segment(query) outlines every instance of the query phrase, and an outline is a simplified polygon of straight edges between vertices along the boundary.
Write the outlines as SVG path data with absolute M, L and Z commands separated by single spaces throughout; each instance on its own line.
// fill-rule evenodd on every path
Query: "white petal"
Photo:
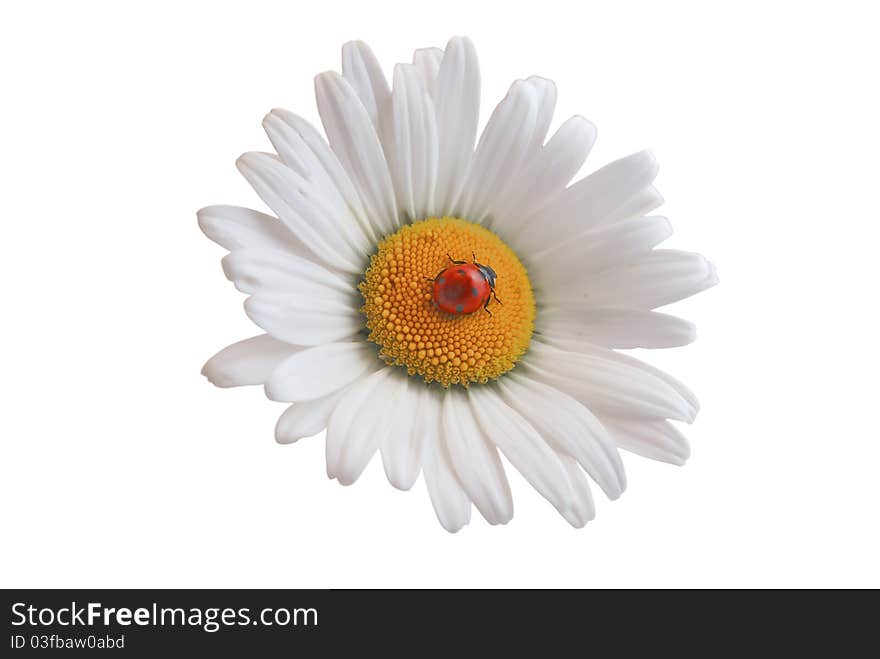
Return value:
M 275 429 L 275 437 L 277 442 L 284 444 L 293 443 L 304 437 L 310 437 L 319 433 L 326 428 L 329 418 L 342 396 L 349 389 L 345 388 L 315 400 L 296 403 L 288 407 L 278 420 Z
M 394 69 L 394 87 L 392 101 L 392 137 L 389 158 L 393 180 L 399 208 L 412 220 L 425 218 L 434 213 L 433 201 L 437 172 L 438 152 L 437 129 L 433 103 L 424 87 L 421 75 L 413 65 L 399 64 Z
M 388 84 L 377 58 L 366 43 L 359 41 L 345 43 L 342 49 L 342 73 L 344 78 L 357 93 L 371 120 L 379 133 L 379 125 L 380 117 L 387 111 L 390 95 Z
M 320 116 L 331 147 L 338 157 L 358 191 L 370 221 L 381 235 L 392 233 L 399 225 L 398 217 L 391 180 L 382 146 L 366 109 L 349 83 L 333 71 L 317 75 L 315 82 L 317 102 Z
M 213 384 L 220 387 L 227 387 L 264 384 L 278 364 L 303 348 L 282 342 L 268 335 L 259 335 L 230 345 L 216 354 L 207 361 L 202 370 L 202 374 Z
M 527 150 L 528 155 L 532 157 L 542 149 L 554 112 L 557 98 L 556 86 L 553 81 L 539 76 L 531 76 L 525 81 L 532 86 L 536 93 L 536 115 L 535 126 L 531 141 Z
M 330 417 L 327 429 L 326 451 L 327 471 L 329 477 L 338 479 L 341 484 L 348 485 L 356 481 L 378 448 L 388 430 L 388 421 L 393 413 L 395 387 L 390 387 L 392 368 L 383 368 L 357 382 L 344 394 Z
M 272 373 L 266 384 L 266 396 L 272 400 L 287 402 L 297 402 L 315 400 L 343 388 L 367 373 L 377 369 L 382 365 L 373 346 L 363 341 L 356 342 L 334 343 L 305 349 L 282 362 Z
M 254 210 L 235 206 L 218 205 L 200 209 L 197 214 L 199 226 L 208 238 L 230 251 L 245 248 L 269 248 L 289 252 L 304 258 L 315 258 L 306 246 L 300 241 L 276 218 Z
M 334 206 L 338 213 L 333 218 L 339 230 L 351 234 L 348 239 L 354 244 L 367 249 L 376 242 L 377 236 L 368 220 L 358 193 L 338 159 L 323 138 L 311 124 L 293 113 L 282 109 L 274 109 L 264 118 L 263 125 L 265 130 L 282 161 L 295 172 L 315 186 L 322 194 L 337 201 Z
M 413 57 L 413 63 L 416 67 L 421 75 L 427 91 L 429 95 L 433 97 L 435 93 L 437 78 L 444 53 L 442 49 L 432 47 L 415 50 Z
M 626 478 L 623 465 L 612 438 L 599 421 L 585 406 L 566 394 L 516 372 L 498 381 L 505 401 L 513 408 L 519 411 L 554 449 L 577 460 L 611 499 L 617 499 L 626 487 Z
M 324 195 L 315 186 L 271 155 L 262 153 L 247 153 L 240 157 L 236 164 L 243 175 L 269 207 L 275 212 L 288 228 L 309 250 L 323 261 L 336 267 L 354 273 L 363 272 L 366 255 L 346 241 L 346 232 L 340 232 L 335 219 L 338 209 L 335 205 L 337 201 Z
M 541 165 L 546 168 L 551 164 L 542 158 L 544 142 L 554 113 L 557 96 L 555 82 L 538 76 L 531 76 L 524 81 L 534 90 L 536 114 L 531 137 L 526 146 L 522 161 L 518 167 L 507 172 L 509 179 L 490 201 L 486 223 L 494 229 L 498 230 L 510 221 L 511 208 L 515 208 L 518 200 L 526 199 L 532 201 L 528 196 L 522 197 L 524 190 L 532 189 L 536 178 L 542 178 L 547 172 L 535 168 Z
M 578 342 L 586 341 L 610 348 L 624 349 L 643 348 L 668 348 L 687 345 L 696 339 L 696 327 L 691 323 L 678 317 L 651 311 L 620 308 L 590 308 L 578 306 L 543 309 L 536 320 L 536 326 L 542 336 L 562 348 L 577 351 Z
M 457 36 L 448 43 L 437 77 L 436 90 L 434 95 L 436 112 L 439 150 L 437 183 L 435 193 L 435 201 L 442 214 L 451 214 L 453 205 L 457 199 L 468 170 L 473 151 L 479 117 L 480 93 L 480 71 L 475 48 L 469 39 Z
M 263 125 L 282 161 L 305 178 L 312 179 L 330 194 L 334 192 L 340 197 L 357 222 L 362 232 L 374 242 L 381 237 L 376 234 L 369 220 L 358 192 L 336 155 L 316 128 L 300 116 L 286 110 L 277 108 L 271 111 L 264 120 Z M 303 172 L 311 172 L 309 177 Z
M 503 197 L 497 201 L 493 226 L 506 237 L 513 237 L 526 219 L 537 210 L 546 205 L 566 187 L 584 163 L 595 141 L 596 133 L 595 126 L 582 117 L 575 116 L 563 123 L 545 146 L 526 163 L 520 174 L 516 185 L 508 189 Z M 527 254 L 526 246 L 517 244 L 516 248 Z
M 696 409 L 668 384 L 659 378 L 643 370 L 615 361 L 587 354 L 564 351 L 533 340 L 527 359 L 523 361 L 524 374 L 567 393 L 593 411 L 628 418 L 667 418 L 692 422 L 696 414 Z
M 514 409 L 506 405 L 494 390 L 484 386 L 470 388 L 468 394 L 472 412 L 487 439 L 501 450 L 505 456 L 537 491 L 549 501 L 560 513 L 564 513 L 573 503 L 573 497 L 564 468 L 557 455 L 531 425 Z
M 544 294 L 547 305 L 561 305 L 575 301 L 589 307 L 625 307 L 648 310 L 670 304 L 700 292 L 717 284 L 718 279 L 713 266 L 700 254 L 671 250 L 655 250 L 626 265 L 607 270 L 587 278 L 571 282 L 569 286 L 555 290 L 545 289 Z
M 647 458 L 677 465 L 683 465 L 690 455 L 690 448 L 686 437 L 668 421 L 642 421 L 603 417 L 602 422 L 613 436 L 618 445 L 622 448 Z
M 363 317 L 357 312 L 357 307 L 349 304 L 341 304 L 338 300 L 324 299 L 307 292 L 299 292 L 285 295 L 254 295 L 245 301 L 245 310 L 250 319 L 267 332 L 280 340 L 303 346 L 315 346 L 339 341 L 352 340 L 364 327 Z M 303 285 L 303 290 L 309 289 Z
M 471 514 L 471 502 L 452 469 L 451 463 L 443 442 L 440 427 L 441 400 L 435 393 L 426 387 L 421 389 L 420 398 L 419 415 L 416 422 L 415 434 L 421 437 L 424 444 L 422 468 L 426 485 L 436 514 L 441 525 L 448 531 L 454 533 L 470 522 Z
M 256 294 L 245 302 L 245 309 L 249 317 L 259 326 L 277 339 L 299 345 L 317 345 L 348 339 L 363 329 L 363 319 L 358 310 L 360 302 L 355 287 L 319 265 L 291 254 L 269 249 L 252 248 L 238 250 L 227 255 L 222 261 L 225 274 L 241 291 Z
M 625 204 L 650 185 L 657 173 L 658 168 L 656 160 L 649 151 L 642 151 L 609 164 L 586 177 L 565 190 L 551 202 L 533 213 L 523 224 L 516 237 L 517 244 L 530 244 L 533 251 L 540 251 L 558 245 L 572 236 L 598 226 L 607 220 L 608 216 Z
M 469 407 L 467 397 L 457 386 L 445 391 L 441 416 L 441 430 L 451 463 L 460 483 L 479 511 L 490 524 L 505 524 L 513 517 L 513 504 L 509 485 L 496 449 L 484 437 Z
M 567 340 L 570 348 L 560 343 L 556 339 L 546 338 L 542 336 L 539 341 L 573 352 L 589 355 L 603 360 L 616 362 L 626 366 L 641 370 L 663 381 L 675 390 L 695 411 L 699 411 L 699 402 L 694 393 L 683 383 L 669 374 L 638 359 L 607 348 L 584 341 Z
M 574 494 L 574 502 L 564 516 L 569 523 L 576 528 L 581 528 L 595 517 L 595 508 L 588 480 L 576 461 L 568 455 L 560 456 L 568 477 L 570 486 Z
M 395 377 L 397 390 L 394 412 L 388 420 L 389 429 L 380 446 L 385 473 L 390 483 L 395 487 L 402 490 L 409 490 L 416 481 L 420 470 L 423 435 L 415 432 L 415 421 L 421 416 L 421 411 L 419 391 L 422 387 L 410 376 L 403 374 Z
M 238 290 L 247 293 L 300 293 L 346 302 L 355 292 L 353 286 L 338 275 L 330 272 L 320 265 L 291 254 L 272 249 L 260 248 L 246 248 L 232 252 L 222 259 L 223 270 L 228 279 L 233 282 Z
M 651 185 L 640 191 L 620 207 L 607 215 L 602 224 L 605 225 L 635 217 L 644 216 L 659 208 L 665 202 L 662 196 L 653 185 Z
M 310 346 L 350 339 L 363 328 L 363 319 L 359 312 L 360 298 L 354 286 L 319 265 L 289 254 L 273 250 L 254 248 L 238 250 L 227 255 L 222 261 L 225 274 L 243 292 L 256 294 L 245 302 L 245 311 L 256 324 L 279 340 L 299 345 Z
M 672 226 L 665 217 L 640 217 L 593 230 L 571 238 L 561 245 L 539 253 L 529 259 L 529 270 L 536 290 L 557 291 L 560 287 L 567 288 L 595 274 L 613 267 L 623 266 L 649 254 L 652 249 L 672 235 Z
M 496 107 L 479 141 L 466 182 L 463 188 L 460 201 L 455 205 L 457 214 L 473 222 L 482 222 L 492 210 L 492 201 L 501 198 L 505 188 L 513 181 L 527 153 L 535 132 L 537 113 L 537 94 L 534 87 L 525 81 L 520 80 L 513 83 L 507 95 Z

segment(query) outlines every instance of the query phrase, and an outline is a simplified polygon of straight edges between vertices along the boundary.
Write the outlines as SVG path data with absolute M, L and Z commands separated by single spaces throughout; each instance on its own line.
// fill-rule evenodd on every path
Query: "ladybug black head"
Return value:
M 496 273 L 490 266 L 474 262 L 474 264 L 479 270 L 483 276 L 489 284 L 491 288 L 495 289 L 495 282 L 497 277 Z

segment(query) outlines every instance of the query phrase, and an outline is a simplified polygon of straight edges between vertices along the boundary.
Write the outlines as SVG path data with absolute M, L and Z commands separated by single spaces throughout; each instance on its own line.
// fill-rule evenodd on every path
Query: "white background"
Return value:
M 877 24 L 869 3 L 692 3 L 336 2 L 307 3 L 8 3 L 0 15 L 2 247 L 2 413 L 0 585 L 26 587 L 693 586 L 880 586 L 878 378 L 878 163 Z M 358 483 L 346 489 L 325 478 L 322 437 L 287 446 L 275 445 L 272 427 L 284 406 L 265 400 L 259 388 L 217 390 L 198 374 L 204 360 L 224 345 L 259 332 L 241 311 L 242 298 L 220 273 L 221 249 L 200 235 L 194 211 L 215 202 L 263 207 L 232 164 L 241 151 L 269 149 L 259 123 L 269 108 L 285 106 L 317 122 L 311 76 L 339 66 L 339 46 L 353 37 L 368 41 L 387 68 L 458 33 L 473 38 L 481 58 L 485 119 L 512 79 L 541 73 L 559 84 L 558 124 L 569 115 L 585 114 L 600 130 L 587 170 L 647 146 L 659 157 L 666 214 L 677 229 L 668 245 L 703 252 L 717 264 L 722 284 L 674 309 L 699 324 L 700 338 L 693 346 L 647 357 L 689 383 L 702 398 L 702 413 L 689 432 L 694 454 L 683 469 L 625 454 L 629 489 L 616 503 L 597 496 L 598 517 L 583 530 L 573 530 L 511 468 L 516 514 L 507 527 L 491 527 L 478 516 L 456 536 L 438 525 L 421 481 L 407 494 L 390 488 L 376 460 Z

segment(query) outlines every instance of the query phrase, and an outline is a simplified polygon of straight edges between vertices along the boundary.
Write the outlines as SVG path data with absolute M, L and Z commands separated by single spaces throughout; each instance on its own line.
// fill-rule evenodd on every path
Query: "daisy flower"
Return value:
M 595 517 L 590 479 L 612 500 L 626 488 L 619 448 L 678 465 L 688 457 L 688 442 L 670 421 L 693 422 L 699 404 L 679 380 L 615 349 L 675 347 L 694 340 L 692 323 L 654 310 L 717 284 L 714 267 L 698 254 L 654 248 L 673 232 L 666 218 L 649 215 L 663 200 L 652 185 L 658 166 L 649 151 L 628 155 L 571 184 L 596 139 L 595 127 L 579 115 L 568 119 L 547 139 L 556 99 L 555 84 L 539 76 L 513 82 L 477 140 L 481 78 L 474 46 L 467 38 L 453 38 L 446 47 L 416 50 L 412 63 L 396 64 L 390 87 L 374 54 L 361 42 L 347 43 L 342 49 L 342 74 L 326 71 L 315 78 L 317 105 L 327 140 L 301 116 L 275 109 L 262 122 L 276 153 L 246 153 L 237 167 L 276 216 L 238 207 L 213 205 L 198 212 L 203 233 L 230 251 L 221 262 L 226 275 L 247 297 L 244 311 L 265 333 L 228 346 L 206 362 L 203 373 L 216 386 L 263 385 L 268 399 L 291 403 L 277 422 L 276 439 L 285 444 L 326 430 L 327 474 L 346 486 L 358 478 L 377 451 L 391 485 L 406 491 L 422 473 L 439 522 L 453 533 L 469 522 L 473 505 L 491 525 L 512 519 L 513 504 L 501 454 L 576 528 Z

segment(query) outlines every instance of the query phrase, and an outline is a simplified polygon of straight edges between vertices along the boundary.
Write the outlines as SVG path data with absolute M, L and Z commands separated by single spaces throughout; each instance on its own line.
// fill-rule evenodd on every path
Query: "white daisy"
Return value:
M 647 215 L 663 202 L 652 183 L 658 169 L 653 155 L 644 151 L 612 163 L 570 185 L 596 138 L 593 125 L 576 115 L 544 142 L 555 106 L 555 84 L 538 76 L 514 82 L 476 142 L 481 79 L 475 49 L 467 38 L 453 38 L 445 49 L 416 50 L 412 64 L 397 64 L 390 89 L 374 54 L 360 41 L 343 46 L 342 75 L 330 71 L 315 78 L 318 109 L 328 141 L 301 117 L 284 110 L 272 110 L 263 123 L 277 154 L 245 153 L 237 167 L 278 218 L 244 208 L 217 205 L 199 211 L 199 224 L 207 236 L 231 252 L 222 260 L 226 276 L 246 295 L 245 313 L 267 333 L 228 346 L 209 360 L 202 371 L 216 386 L 263 385 L 269 399 L 292 403 L 277 422 L 276 440 L 286 444 L 326 430 L 327 471 L 342 484 L 353 484 L 378 450 L 392 485 L 408 490 L 422 472 L 439 522 L 453 533 L 469 522 L 472 503 L 492 525 L 511 520 L 514 505 L 498 450 L 574 526 L 580 527 L 595 516 L 587 475 L 613 500 L 625 489 L 625 478 L 618 448 L 679 465 L 689 456 L 687 441 L 669 420 L 692 422 L 699 407 L 693 394 L 676 379 L 614 349 L 674 347 L 694 340 L 694 327 L 683 319 L 653 311 L 718 283 L 713 266 L 698 254 L 653 249 L 673 231 L 665 218 Z

